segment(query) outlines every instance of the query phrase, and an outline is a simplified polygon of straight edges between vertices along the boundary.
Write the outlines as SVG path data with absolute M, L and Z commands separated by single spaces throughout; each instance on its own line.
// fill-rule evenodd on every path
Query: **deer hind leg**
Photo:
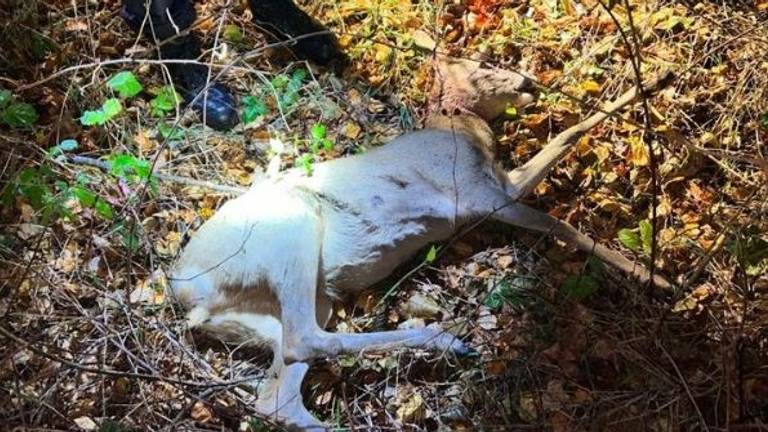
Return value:
M 299 362 L 288 365 L 284 364 L 280 353 L 276 352 L 274 362 L 270 371 L 271 376 L 265 379 L 258 387 L 258 397 L 255 407 L 256 411 L 263 417 L 285 425 L 292 429 L 305 430 L 326 430 L 327 426 L 312 415 L 303 404 L 303 398 L 301 392 L 301 384 L 309 367 L 307 363 Z
M 294 290 L 292 296 L 281 297 L 281 314 L 284 338 L 283 357 L 286 364 L 322 357 L 333 357 L 340 354 L 356 354 L 366 350 L 382 350 L 402 347 L 434 349 L 454 352 L 459 355 L 467 355 L 473 352 L 455 337 L 434 326 L 424 328 L 355 334 L 328 333 L 318 325 L 316 320 L 307 319 L 308 316 L 316 316 L 315 306 L 316 286 L 305 281 L 305 285 L 295 285 L 294 288 L 303 288 L 303 295 L 296 295 L 299 291 Z
M 569 224 L 540 211 L 520 203 L 515 202 L 495 212 L 492 217 L 496 220 L 513 225 L 541 232 L 553 234 L 569 244 L 583 251 L 593 254 L 602 260 L 624 272 L 646 283 L 650 278 L 650 273 L 645 267 L 598 243 Z M 658 287 L 666 290 L 671 288 L 671 284 L 665 279 L 658 275 L 654 275 L 654 284 Z
M 304 362 L 314 358 L 331 357 L 341 354 L 356 354 L 362 351 L 406 347 L 449 350 L 461 355 L 472 353 L 463 343 L 453 336 L 434 327 L 359 334 L 345 334 L 326 332 L 316 318 L 329 315 L 318 309 L 328 308 L 324 291 L 318 291 L 323 282 L 320 243 L 320 224 L 295 224 L 284 233 L 272 246 L 280 250 L 290 251 L 290 255 L 274 256 L 272 261 L 270 281 L 280 306 L 280 320 L 282 324 L 282 356 L 285 363 Z

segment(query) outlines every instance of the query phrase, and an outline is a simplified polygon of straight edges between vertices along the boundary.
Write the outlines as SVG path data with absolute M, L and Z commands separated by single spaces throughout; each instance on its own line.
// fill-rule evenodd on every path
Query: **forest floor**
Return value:
M 247 186 L 277 153 L 283 166 L 310 170 L 315 163 L 364 151 L 420 126 L 430 79 L 429 54 L 414 47 L 414 31 L 425 31 L 454 56 L 484 55 L 490 65 L 529 73 L 538 83 L 538 100 L 526 109 L 509 111 L 493 125 L 504 165 L 517 166 L 531 157 L 552 137 L 635 84 L 668 68 L 677 75 L 671 86 L 593 129 L 535 192 L 528 203 L 568 221 L 615 250 L 648 264 L 677 285 L 666 297 L 549 237 L 491 224 L 483 225 L 444 245 L 435 245 L 352 305 L 336 308 L 333 330 L 358 332 L 438 321 L 450 327 L 481 355 L 467 360 L 407 350 L 316 362 L 304 383 L 305 404 L 324 421 L 356 429 L 624 431 L 768 430 L 768 2 L 635 0 L 610 2 L 611 10 L 596 0 L 463 0 L 446 4 L 404 0 L 313 2 L 305 7 L 336 33 L 352 64 L 340 77 L 269 48 L 242 1 L 199 0 L 197 29 L 205 34 L 206 61 L 228 66 L 213 68 L 237 95 L 245 123 L 228 133 L 214 132 L 176 106 L 149 45 L 131 33 L 119 16 L 119 1 L 85 2 L 56 1 L 19 1 L 0 12 L 0 227 L 0 422 L 6 430 L 266 430 L 269 420 L 255 418 L 243 378 L 259 376 L 269 356 L 247 347 L 223 345 L 185 327 L 184 314 L 167 294 L 167 271 L 188 238 L 230 195 L 196 186 L 146 180 L 147 169 L 228 185 Z M 111 162 L 110 171 L 66 162 L 72 153 Z

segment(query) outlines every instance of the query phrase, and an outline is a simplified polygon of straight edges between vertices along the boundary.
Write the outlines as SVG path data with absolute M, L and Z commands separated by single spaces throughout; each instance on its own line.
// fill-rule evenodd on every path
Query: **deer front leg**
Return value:
M 494 212 L 492 218 L 502 222 L 536 231 L 552 234 L 569 244 L 583 251 L 593 254 L 602 260 L 636 278 L 646 283 L 650 278 L 650 272 L 640 264 L 630 260 L 619 253 L 611 250 L 595 241 L 569 224 L 540 211 L 520 203 L 514 202 Z M 658 287 L 668 291 L 673 286 L 664 278 L 658 275 L 654 275 L 654 284 Z
M 580 123 L 569 128 L 558 135 L 530 160 L 521 166 L 508 172 L 506 185 L 507 193 L 512 199 L 524 198 L 548 175 L 551 170 L 571 149 L 576 142 L 591 129 L 625 106 L 637 99 L 643 93 L 657 91 L 668 83 L 674 75 L 670 71 L 666 71 L 657 78 L 643 85 L 643 90 L 634 87 L 596 113 L 584 120 Z

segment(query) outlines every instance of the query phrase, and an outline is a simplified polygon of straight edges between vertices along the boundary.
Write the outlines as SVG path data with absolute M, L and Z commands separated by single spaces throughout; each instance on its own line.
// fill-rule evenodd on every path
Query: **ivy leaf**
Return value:
M 262 99 L 250 95 L 242 98 L 242 102 L 244 107 L 242 116 L 244 125 L 250 123 L 254 121 L 261 116 L 268 114 L 269 110 L 265 103 Z
M 429 264 L 430 263 L 434 262 L 437 256 L 438 249 L 433 245 L 432 245 L 427 253 L 426 257 L 425 258 L 425 262 Z
M 100 198 L 96 200 L 94 207 L 95 210 L 98 215 L 105 219 L 113 219 L 113 210 L 111 205 L 104 200 Z
M 80 186 L 75 186 L 70 189 L 74 195 L 83 207 L 91 207 L 95 204 L 96 200 L 96 194 L 90 190 L 84 187 Z
M 244 36 L 239 26 L 233 24 L 229 24 L 224 27 L 223 32 L 223 37 L 227 40 L 234 43 L 239 43 L 244 41 Z
M 47 154 L 51 157 L 55 157 L 65 152 L 72 151 L 78 148 L 78 142 L 73 139 L 66 139 L 62 141 L 57 145 L 52 147 L 47 150 Z
M 122 71 L 115 75 L 107 81 L 107 86 L 113 90 L 117 91 L 120 97 L 125 98 L 129 98 L 135 96 L 144 89 L 133 73 L 129 71 Z
M 517 120 L 519 116 L 518 117 L 518 112 L 517 108 L 513 105 L 512 106 L 511 104 L 506 107 L 504 112 L 507 117 L 512 120 Z
M 589 275 L 569 276 L 563 283 L 562 287 L 568 296 L 574 299 L 579 300 L 586 298 L 596 292 L 599 288 L 599 282 L 593 277 Z
M 81 124 L 85 126 L 103 125 L 107 121 L 106 116 L 102 110 L 95 110 L 91 111 L 86 109 L 80 119 Z
M 184 130 L 178 127 L 173 127 L 166 124 L 158 124 L 158 130 L 163 138 L 167 140 L 179 140 L 183 139 L 184 135 Z
M 79 144 L 78 144 L 77 140 L 73 139 L 66 139 L 61 141 L 57 147 L 63 151 L 65 152 L 72 151 L 73 151 L 77 149 Z
M 303 84 L 303 82 L 307 75 L 306 69 L 297 69 L 292 74 L 285 87 L 285 91 L 280 97 L 279 101 L 284 110 L 295 104 L 298 100 L 298 94 Z
M 12 127 L 18 127 L 18 128 L 31 126 L 38 121 L 38 115 L 34 107 L 30 104 L 22 102 L 14 102 L 7 106 L 0 115 L 0 121 Z
M 174 110 L 181 101 L 180 97 L 173 87 L 169 85 L 161 87 L 157 94 L 150 102 L 152 115 L 159 117 L 164 115 Z
M 122 106 L 118 98 L 110 98 L 104 102 L 99 110 L 89 111 L 84 112 L 80 119 L 81 124 L 86 126 L 103 125 L 122 111 Z
M 311 142 L 311 148 L 313 153 L 317 153 L 321 147 L 328 151 L 332 150 L 335 144 L 331 140 L 326 137 L 327 133 L 327 127 L 321 123 L 317 123 L 312 126 L 310 130 Z
M 311 176 L 313 172 L 313 157 L 310 153 L 305 153 L 300 157 L 296 159 L 296 165 L 302 167 L 305 171 L 308 176 Z
M 653 238 L 653 226 L 649 220 L 643 220 L 639 222 L 640 238 L 642 242 L 643 251 L 647 254 L 651 253 Z
M 317 123 L 312 126 L 310 130 L 310 134 L 313 140 L 319 141 L 326 137 L 327 131 L 327 127 L 321 123 Z
M 102 109 L 107 119 L 108 120 L 112 118 L 118 114 L 122 111 L 122 106 L 118 98 L 110 98 L 105 101 L 102 106 Z
M 8 103 L 10 103 L 13 98 L 11 91 L 4 89 L 0 89 L 0 109 L 4 108 Z
M 642 244 L 640 237 L 635 231 L 631 229 L 626 228 L 622 229 L 618 232 L 618 238 L 621 243 L 626 247 L 631 250 L 636 251 L 640 249 Z

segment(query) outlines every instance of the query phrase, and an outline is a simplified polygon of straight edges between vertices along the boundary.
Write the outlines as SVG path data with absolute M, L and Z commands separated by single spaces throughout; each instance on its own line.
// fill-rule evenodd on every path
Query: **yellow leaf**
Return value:
M 599 94 L 601 89 L 601 88 L 600 84 L 593 80 L 586 80 L 580 84 L 581 89 L 588 93 L 593 94 Z
M 413 392 L 406 400 L 402 401 L 396 411 L 397 417 L 401 422 L 411 422 L 423 419 L 426 413 L 426 411 L 423 397 L 419 393 Z
M 562 8 L 566 15 L 572 16 L 576 15 L 575 9 L 573 5 L 572 0 L 561 0 Z
M 342 130 L 342 134 L 347 137 L 351 139 L 355 139 L 359 136 L 361 131 L 361 127 L 354 121 L 350 120 L 343 126 Z
M 689 296 L 677 302 L 673 307 L 672 311 L 676 313 L 694 310 L 698 304 L 697 300 Z
M 389 46 L 381 44 L 375 44 L 375 53 L 374 57 L 376 61 L 381 63 L 385 63 L 389 61 L 392 55 L 393 51 Z
M 205 220 L 209 219 L 213 216 L 214 212 L 213 208 L 207 207 L 202 207 L 198 212 L 198 213 L 201 218 Z
M 637 167 L 646 166 L 649 164 L 649 154 L 648 149 L 646 145 L 643 141 L 641 137 L 637 136 L 633 136 L 628 138 L 629 144 L 629 148 L 628 161 L 632 164 Z

